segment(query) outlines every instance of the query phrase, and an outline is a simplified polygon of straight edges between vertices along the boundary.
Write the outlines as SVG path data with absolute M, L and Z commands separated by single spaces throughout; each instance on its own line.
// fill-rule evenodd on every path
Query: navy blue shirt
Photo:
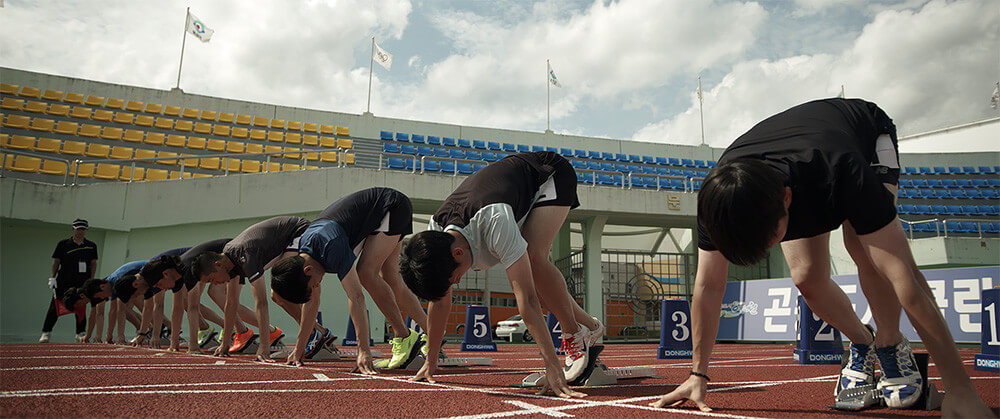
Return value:
M 321 264 L 326 272 L 337 274 L 342 281 L 353 266 L 355 259 L 355 255 L 352 250 L 347 233 L 337 222 L 329 220 L 318 220 L 310 224 L 301 237 L 299 243 L 299 252 L 307 254 Z

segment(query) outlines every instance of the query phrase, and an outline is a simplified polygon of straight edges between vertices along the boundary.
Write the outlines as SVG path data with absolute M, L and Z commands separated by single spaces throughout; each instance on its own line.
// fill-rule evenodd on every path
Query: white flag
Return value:
M 548 80 L 549 82 L 557 87 L 561 87 L 560 83 L 556 77 L 550 65 L 547 60 L 548 74 Z
M 393 59 L 392 55 L 383 49 L 376 43 L 373 45 L 375 46 L 373 59 L 387 70 L 391 70 L 391 67 Z
M 995 88 L 993 94 L 991 98 L 991 108 L 996 109 L 998 108 L 998 104 L 1000 104 L 1000 82 L 996 83 Z
M 214 33 L 214 31 L 206 26 L 202 21 L 192 14 L 188 12 L 187 17 L 187 31 L 203 42 L 208 42 Z

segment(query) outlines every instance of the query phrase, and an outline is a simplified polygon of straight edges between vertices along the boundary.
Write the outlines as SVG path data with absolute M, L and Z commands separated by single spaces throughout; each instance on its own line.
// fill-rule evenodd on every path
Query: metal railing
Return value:
M 68 181 L 69 169 L 71 166 L 71 160 L 50 156 L 50 155 L 24 151 L 15 149 L 4 149 L 0 154 L 6 155 L 8 154 L 19 155 L 23 155 L 31 157 L 41 158 L 43 160 L 49 160 L 62 162 L 66 164 L 66 169 L 63 175 L 63 181 L 62 185 L 65 186 Z M 0 160 L 0 177 L 3 177 L 6 170 L 6 157 L 5 156 L 1 162 Z
M 957 223 L 961 222 L 972 223 L 976 225 L 976 232 L 964 231 L 953 231 L 953 233 L 978 233 L 978 238 L 984 238 L 984 233 L 983 224 L 997 222 L 994 220 L 970 219 L 941 219 L 935 218 L 926 220 L 910 221 L 899 219 L 905 225 L 904 229 L 908 236 L 908 240 L 914 240 L 914 233 L 919 233 L 923 232 L 930 233 L 934 233 L 933 237 L 949 237 L 949 223 Z M 934 231 L 925 230 L 915 231 L 914 225 L 934 223 Z

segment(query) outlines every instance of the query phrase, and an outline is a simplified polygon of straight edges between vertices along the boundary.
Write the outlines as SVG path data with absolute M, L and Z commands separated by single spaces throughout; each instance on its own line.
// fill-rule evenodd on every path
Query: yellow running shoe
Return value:
M 427 334 L 421 334 L 420 337 L 420 342 L 421 348 L 420 350 L 423 356 L 426 358 L 428 354 L 428 347 L 429 349 Z
M 418 343 L 420 339 L 418 333 L 413 330 L 409 330 L 409 334 L 403 338 L 396 337 L 391 340 L 391 345 L 392 357 L 386 368 L 393 369 L 401 368 L 414 357 L 419 349 Z
M 374 365 L 377 368 L 383 369 L 387 368 L 391 359 L 387 358 L 383 359 L 381 359 L 375 362 Z

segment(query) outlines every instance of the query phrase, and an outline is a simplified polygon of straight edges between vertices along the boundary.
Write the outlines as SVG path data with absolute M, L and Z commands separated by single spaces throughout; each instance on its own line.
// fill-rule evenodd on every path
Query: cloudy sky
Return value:
M 563 88 L 551 87 L 552 130 L 560 133 L 683 144 L 701 144 L 697 80 L 702 78 L 706 143 L 722 148 L 760 119 L 807 100 L 838 95 L 843 85 L 848 97 L 862 97 L 880 104 L 894 119 L 903 135 L 1000 116 L 989 100 L 1000 74 L 1000 3 L 995 0 L 943 1 L 788 0 L 755 2 L 691 0 L 650 0 L 529 2 L 525 0 L 463 1 L 456 0 L 198 1 L 183 2 L 142 0 L 38 1 L 6 0 L 0 15 L 0 66 L 162 89 L 175 86 L 186 5 L 216 33 L 208 44 L 188 37 L 181 87 L 191 93 L 361 114 L 366 108 L 371 37 L 395 57 L 391 72 L 375 66 L 371 110 L 380 116 L 533 131 L 546 129 L 545 60 L 549 59 Z M 991 139 L 985 147 L 1000 151 L 1000 142 Z

